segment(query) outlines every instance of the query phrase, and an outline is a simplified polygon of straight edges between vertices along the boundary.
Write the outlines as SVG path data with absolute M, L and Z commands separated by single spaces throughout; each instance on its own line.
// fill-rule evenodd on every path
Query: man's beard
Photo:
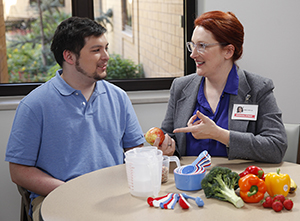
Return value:
M 89 76 L 88 73 L 83 70 L 80 65 L 78 60 L 77 58 L 75 65 L 76 70 L 86 76 L 92 78 L 97 81 L 105 79 L 107 75 L 106 76 L 106 72 L 105 75 L 102 77 L 101 75 L 97 75 L 99 74 L 95 71 L 92 75 L 93 76 Z

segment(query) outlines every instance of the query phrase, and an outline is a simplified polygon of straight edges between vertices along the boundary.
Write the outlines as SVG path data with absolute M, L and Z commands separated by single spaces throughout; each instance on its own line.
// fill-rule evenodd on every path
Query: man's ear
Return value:
M 75 56 L 73 52 L 72 54 L 72 52 L 68 50 L 64 50 L 63 53 L 63 57 L 65 61 L 69 64 L 74 64 L 75 62 L 75 58 L 74 60 Z
M 225 59 L 231 59 L 232 58 L 234 54 L 235 48 L 232 44 L 230 44 L 224 47 L 225 55 Z

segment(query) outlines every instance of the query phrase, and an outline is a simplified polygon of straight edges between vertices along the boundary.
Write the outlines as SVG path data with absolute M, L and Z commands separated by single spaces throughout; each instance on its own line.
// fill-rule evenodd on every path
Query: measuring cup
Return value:
M 141 197 L 158 196 L 161 187 L 162 169 L 162 151 L 157 149 L 157 147 L 150 146 L 148 147 L 135 148 L 126 152 L 125 153 L 125 161 L 126 169 L 128 184 L 130 192 L 133 196 Z
M 178 168 L 179 166 L 180 168 L 180 162 L 178 157 L 176 156 L 163 156 L 162 167 L 162 178 L 161 182 L 164 183 L 168 181 L 169 174 L 170 162 L 175 162 Z

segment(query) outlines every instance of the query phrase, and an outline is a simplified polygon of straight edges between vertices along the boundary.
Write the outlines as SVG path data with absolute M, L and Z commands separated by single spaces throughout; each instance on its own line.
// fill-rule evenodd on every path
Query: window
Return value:
M 126 31 L 130 33 L 132 32 L 132 1 L 134 0 L 122 0 L 122 30 Z
M 27 1 L 22 4 L 18 4 L 17 1 L 10 1 L 4 0 L 5 4 L 4 16 L 5 22 L 6 51 L 7 57 L 7 71 L 3 73 L 3 78 L 6 73 L 5 80 L 1 80 L 1 83 L 17 83 L 40 82 L 45 82 L 48 78 L 47 74 L 56 64 L 54 57 L 50 50 L 50 46 L 53 34 L 58 24 L 63 20 L 71 16 L 71 0 L 67 1 L 54 1 L 44 0 Z
M 59 1 L 55 0 L 52 0 L 52 2 L 58 2 L 58 3 L 62 5 L 60 6 L 65 6 L 65 0 L 57 0 Z M 38 2 L 38 0 L 30 0 L 30 5 L 34 5 L 33 4 Z
M 109 43 L 109 50 L 111 57 L 120 56 L 116 58 L 128 59 L 138 65 L 141 72 L 139 77 L 147 81 L 152 80 L 171 80 L 175 77 L 179 77 L 184 75 L 184 52 L 185 48 L 184 41 L 184 30 L 181 22 L 184 8 L 182 1 L 177 0 L 173 1 L 169 0 L 160 1 L 146 0 L 102 0 L 102 9 L 104 15 L 111 11 L 113 12 L 113 16 L 105 18 L 110 22 L 105 24 L 108 31 L 106 35 Z M 96 18 L 99 17 L 96 13 L 100 10 L 97 7 L 97 0 L 94 0 L 94 13 Z M 108 69 L 108 77 L 110 77 L 110 73 Z
M 110 43 L 110 53 L 116 54 L 120 55 L 122 59 L 130 59 L 136 64 L 142 64 L 145 77 L 138 79 L 119 79 L 109 80 L 113 83 L 128 91 L 133 90 L 152 90 L 169 89 L 174 78 L 191 72 L 188 71 L 186 58 L 192 61 L 187 55 L 184 43 L 188 37 L 192 32 L 195 6 L 195 1 L 191 0 L 185 0 L 184 2 L 177 0 L 160 1 L 154 2 L 150 0 L 129 0 L 125 1 L 121 0 L 86 0 L 84 6 L 80 0 L 71 0 L 72 15 L 89 17 L 95 19 L 99 17 L 101 13 L 106 15 L 105 22 L 108 31 L 107 36 Z M 21 95 L 25 95 L 41 83 L 8 83 L 1 75 L 0 82 L 0 96 Z M 121 16 L 122 3 L 126 3 L 126 18 L 125 27 L 131 25 L 132 35 L 129 39 L 123 32 L 123 26 L 117 21 L 122 21 Z M 1 70 L 3 67 L 3 62 L 1 59 Z M 65 1 L 65 5 L 68 6 L 68 1 Z M 193 12 L 187 15 L 187 11 Z M 190 66 L 194 69 L 194 63 Z M 190 27 L 186 25 L 191 22 Z M 131 10 L 128 10 L 129 6 Z

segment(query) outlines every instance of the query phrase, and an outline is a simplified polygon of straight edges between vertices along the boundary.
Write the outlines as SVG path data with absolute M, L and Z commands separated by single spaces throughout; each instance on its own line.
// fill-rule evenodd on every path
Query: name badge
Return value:
M 232 114 L 232 120 L 247 120 L 256 121 L 257 119 L 258 105 L 239 104 L 234 104 Z

